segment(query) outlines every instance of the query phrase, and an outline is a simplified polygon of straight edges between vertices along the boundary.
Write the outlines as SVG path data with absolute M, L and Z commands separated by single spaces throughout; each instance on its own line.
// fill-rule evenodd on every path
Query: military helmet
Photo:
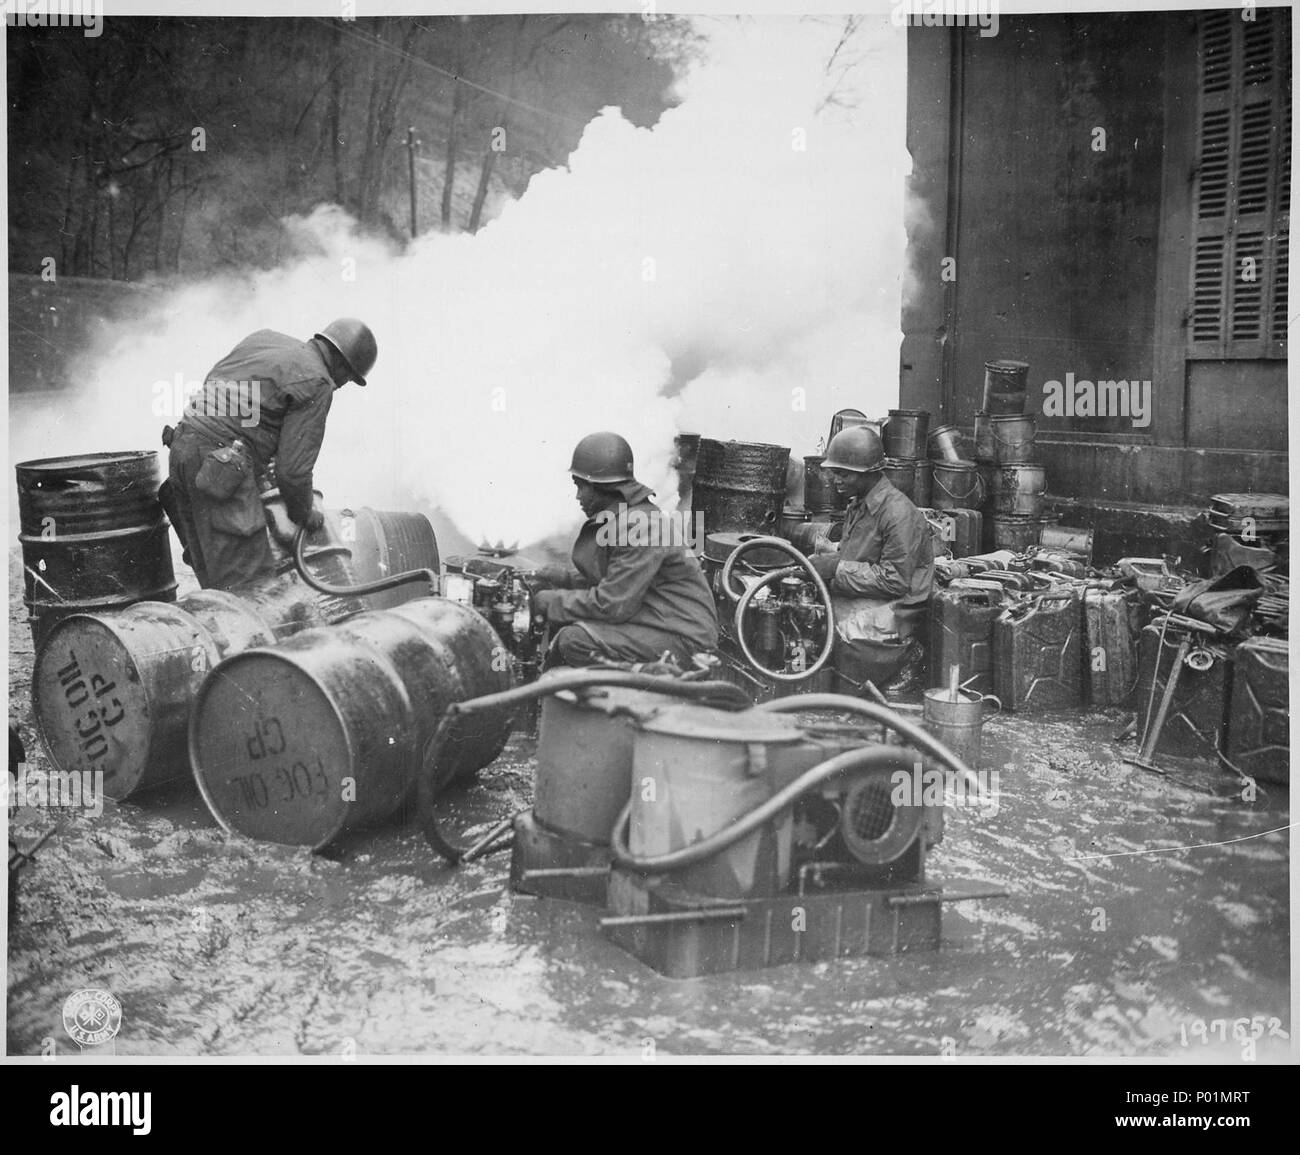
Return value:
M 586 436 L 576 445 L 569 470 L 571 475 L 595 484 L 610 484 L 634 480 L 632 451 L 628 442 L 620 435 L 610 432 L 598 432 Z
M 366 378 L 372 369 L 377 358 L 377 342 L 369 326 L 354 318 L 341 318 L 333 321 L 314 336 L 326 341 L 343 357 L 354 380 L 363 387 L 367 384 Z
M 841 469 L 856 472 L 875 472 L 883 469 L 885 458 L 884 450 L 880 437 L 871 429 L 865 426 L 845 428 L 831 440 L 822 464 L 822 469 Z

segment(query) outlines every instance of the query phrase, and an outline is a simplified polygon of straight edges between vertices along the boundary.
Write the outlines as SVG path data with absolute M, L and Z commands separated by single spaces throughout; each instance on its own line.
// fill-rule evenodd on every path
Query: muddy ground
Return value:
M 601 937 L 595 909 L 511 894 L 506 853 L 455 871 L 443 866 L 408 822 L 358 835 L 325 857 L 251 842 L 223 834 L 186 782 L 142 806 L 108 802 L 99 818 L 68 810 L 19 810 L 11 826 L 24 846 L 54 824 L 58 831 L 21 876 L 18 919 L 9 925 L 7 1049 L 13 1055 L 77 1051 L 60 1024 L 63 1002 L 79 987 L 107 987 L 123 1005 L 123 1023 L 112 1048 L 119 1055 L 487 1054 L 644 1056 L 651 1040 L 656 1054 L 816 1055 L 1143 1056 L 1175 1061 L 1244 1061 L 1231 1021 L 1258 1016 L 1255 1062 L 1279 1061 L 1290 1055 L 1289 794 L 1273 787 L 1253 804 L 1241 802 L 1235 780 L 1209 765 L 1180 763 L 1171 779 L 1135 769 L 1119 760 L 1134 748 L 1113 743 L 1124 716 L 1113 712 L 1001 717 L 985 725 L 985 767 L 1000 770 L 999 812 L 949 808 L 945 838 L 931 859 L 931 875 L 944 880 L 984 880 L 1007 888 L 1009 897 L 945 907 L 940 951 L 674 981 L 659 976 Z M 515 735 L 503 756 L 447 809 L 465 833 L 480 832 L 531 801 L 533 740 Z M 30 722 L 31 643 L 11 556 L 10 714 L 39 769 L 46 763 Z

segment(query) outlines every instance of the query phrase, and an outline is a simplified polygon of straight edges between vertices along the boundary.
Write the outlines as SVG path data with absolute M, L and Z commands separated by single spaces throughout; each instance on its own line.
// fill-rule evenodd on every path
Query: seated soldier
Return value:
M 839 545 L 820 539 L 811 561 L 831 591 L 836 631 L 836 668 L 850 679 L 868 678 L 879 687 L 899 693 L 918 688 L 924 669 L 923 633 L 926 609 L 935 582 L 932 531 L 918 508 L 883 475 L 884 453 L 879 436 L 869 427 L 845 429 L 831 440 L 823 464 L 837 491 L 850 497 Z
M 632 451 L 627 441 L 617 434 L 602 431 L 583 438 L 576 447 L 570 468 L 579 504 L 587 518 L 572 549 L 573 567 L 546 567 L 538 573 L 543 582 L 565 588 L 541 590 L 534 595 L 533 609 L 547 620 L 553 631 L 546 664 L 580 666 L 602 662 L 639 662 L 657 659 L 667 651 L 681 666 L 689 668 L 693 654 L 714 649 L 719 638 L 715 604 L 697 559 L 664 529 L 665 517 L 651 501 L 652 491 L 634 479 Z

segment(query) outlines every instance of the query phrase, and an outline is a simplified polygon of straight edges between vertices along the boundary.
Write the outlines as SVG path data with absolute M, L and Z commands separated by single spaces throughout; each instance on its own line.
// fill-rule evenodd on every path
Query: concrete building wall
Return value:
M 900 401 L 968 428 L 982 403 L 984 361 L 1009 357 L 1030 363 L 1027 410 L 1039 415 L 1039 456 L 1048 469 L 1048 492 L 1063 499 L 1076 522 L 1091 522 L 1097 510 L 1149 504 L 1200 507 L 1212 493 L 1247 489 L 1287 491 L 1286 361 L 1275 356 L 1214 359 L 1188 356 L 1193 192 L 1197 151 L 1199 48 L 1196 18 L 1184 13 L 1002 16 L 997 37 L 980 37 L 977 29 L 909 29 L 908 143 L 914 163 L 909 243 L 923 279 L 904 311 Z M 1151 381 L 1149 423 L 1137 424 L 1129 416 L 1043 417 L 1044 385 L 1069 373 L 1077 380 Z M 944 258 L 955 259 L 955 279 L 944 279 Z

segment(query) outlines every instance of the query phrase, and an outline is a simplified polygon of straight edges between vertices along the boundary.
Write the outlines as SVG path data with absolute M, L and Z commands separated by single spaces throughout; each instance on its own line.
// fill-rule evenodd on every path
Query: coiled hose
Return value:
M 736 639 L 746 660 L 766 677 L 779 682 L 803 681 L 817 674 L 831 658 L 834 642 L 834 611 L 829 591 L 823 579 L 805 555 L 784 539 L 769 536 L 748 539 L 736 548 L 727 558 L 721 574 L 720 583 L 727 597 L 736 602 L 734 625 Z M 759 590 L 780 579 L 800 572 L 808 576 L 816 587 L 822 607 L 826 614 L 825 637 L 819 656 L 804 670 L 791 674 L 773 670 L 760 663 L 751 650 L 745 637 L 743 620 L 746 610 Z M 793 559 L 798 564 L 769 572 L 737 596 L 732 591 L 731 576 L 738 558 L 745 553 L 761 547 L 777 549 Z
M 916 758 L 904 747 L 876 747 L 845 752 L 813 767 L 746 814 L 706 838 L 678 850 L 656 856 L 638 857 L 631 854 L 627 840 L 633 802 L 629 801 L 617 819 L 611 835 L 612 858 L 620 865 L 645 874 L 658 874 L 681 869 L 712 858 L 749 835 L 795 803 L 804 794 L 827 779 L 846 770 L 911 769 Z M 816 694 L 773 700 L 756 708 L 775 713 L 823 710 L 853 711 L 894 731 L 978 788 L 978 781 L 966 763 L 927 732 L 877 704 L 837 694 Z

